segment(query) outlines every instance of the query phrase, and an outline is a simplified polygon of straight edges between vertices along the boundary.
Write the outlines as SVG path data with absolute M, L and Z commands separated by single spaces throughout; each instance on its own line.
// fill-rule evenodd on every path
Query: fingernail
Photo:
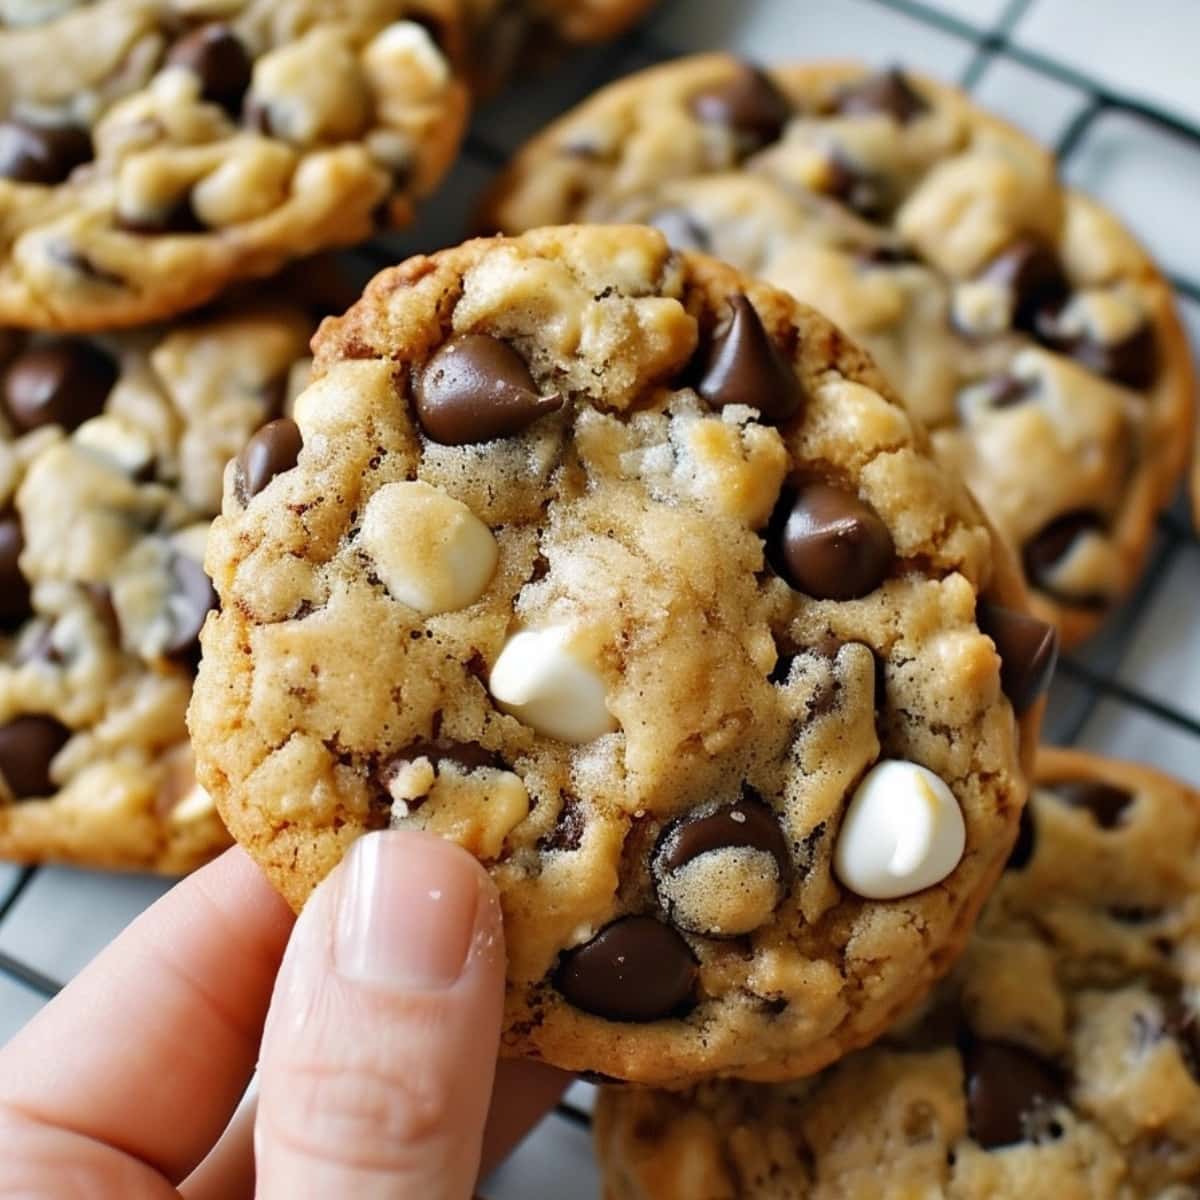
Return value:
M 344 865 L 339 894 L 333 956 L 338 972 L 346 977 L 400 989 L 428 991 L 448 988 L 460 977 L 470 952 L 479 908 L 480 884 L 477 866 L 461 849 L 432 835 L 392 831 L 367 834 L 353 845 Z

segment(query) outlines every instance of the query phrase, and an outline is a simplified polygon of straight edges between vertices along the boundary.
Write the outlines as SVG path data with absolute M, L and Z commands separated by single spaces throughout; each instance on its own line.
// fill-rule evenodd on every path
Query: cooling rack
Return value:
M 489 178 L 519 144 L 545 122 L 612 78 L 682 54 L 723 47 L 764 62 L 847 56 L 909 65 L 958 84 L 1056 149 L 1063 176 L 1109 203 L 1143 237 L 1173 282 L 1195 345 L 1200 337 L 1200 247 L 1191 210 L 1200 191 L 1200 85 L 1191 48 L 1200 43 L 1200 5 L 1190 0 L 1007 0 L 664 0 L 652 20 L 611 46 L 577 54 L 559 70 L 515 90 L 479 113 L 456 168 L 418 226 L 368 248 L 375 262 L 456 242 L 467 230 L 473 205 Z M 1088 645 L 1063 657 L 1051 697 L 1044 738 L 1152 763 L 1200 785 L 1200 547 L 1184 496 L 1160 517 L 1146 571 L 1132 596 Z M 136 914 L 170 885 L 161 880 L 47 868 L 0 867 L 0 1038 L 9 1036 Z M 592 1088 L 578 1083 L 555 1112 L 483 1189 L 491 1200 L 556 1200 L 597 1195 L 597 1176 L 588 1151 Z

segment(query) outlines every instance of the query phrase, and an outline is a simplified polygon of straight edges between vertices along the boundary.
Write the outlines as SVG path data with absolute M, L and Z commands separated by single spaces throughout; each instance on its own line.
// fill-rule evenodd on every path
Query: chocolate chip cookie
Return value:
M 255 444 L 270 443 L 271 422 L 307 380 L 307 345 L 316 317 L 295 303 L 247 302 L 169 328 L 95 337 L 10 333 L 0 341 L 0 838 L 0 857 L 177 872 L 197 865 L 230 842 L 211 800 L 195 783 L 185 718 L 198 651 L 197 633 L 216 597 L 201 564 L 209 521 L 220 505 L 222 471 L 264 424 Z
M 645 71 L 596 94 L 533 141 L 517 158 L 485 208 L 487 231 L 575 220 L 643 221 L 658 226 L 677 247 L 704 249 L 788 290 L 826 313 L 866 347 L 930 432 L 940 459 L 962 472 L 986 511 L 1020 551 L 1039 614 L 1059 624 L 1068 643 L 1090 634 L 1135 580 L 1149 548 L 1156 514 L 1175 492 L 1188 444 L 1196 380 L 1168 286 L 1148 257 L 1107 211 L 1057 182 L 1052 158 L 1033 142 L 941 84 L 894 70 L 876 74 L 848 65 L 775 68 L 768 74 L 725 56 L 705 56 Z
M 879 1043 L 809 1081 L 772 1086 L 712 1082 L 683 1095 L 611 1089 L 601 1097 L 596 1114 L 597 1143 L 604 1163 L 606 1200 L 818 1200 L 950 1196 L 963 1200 L 1190 1200 L 1200 1185 L 1200 1034 L 1197 1029 L 1197 896 L 1200 892 L 1200 794 L 1147 768 L 1065 751 L 1043 751 L 1018 845 L 959 966 L 918 1015 Z
M 416 202 L 438 182 L 456 150 L 466 110 L 461 19 L 456 0 L 238 0 L 204 8 L 178 0 L 105 0 L 47 5 L 17 1 L 0 8 L 0 324 L 81 331 L 137 324 L 201 305 L 232 280 L 268 274 L 289 259 L 361 240 L 375 229 L 408 223 Z
M 813 1070 L 872 1037 L 948 966 L 1008 853 L 1024 798 L 1015 709 L 1027 748 L 1055 648 L 1052 629 L 1023 613 L 1020 581 L 962 488 L 932 460 L 926 442 L 864 354 L 813 311 L 705 256 L 673 253 L 660 233 L 643 227 L 575 227 L 473 242 L 384 271 L 344 318 L 326 321 L 316 339 L 316 381 L 296 400 L 291 438 L 229 468 L 207 561 L 223 605 L 209 621 L 190 719 L 200 777 L 233 831 L 296 908 L 362 831 L 387 827 L 434 831 L 470 849 L 491 871 L 504 903 L 509 959 L 505 1052 L 663 1084 L 719 1073 L 769 1076 Z

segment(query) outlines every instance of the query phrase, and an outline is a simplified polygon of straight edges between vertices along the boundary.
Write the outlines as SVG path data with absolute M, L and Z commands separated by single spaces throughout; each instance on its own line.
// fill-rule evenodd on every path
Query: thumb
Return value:
M 429 834 L 381 831 L 364 836 L 309 900 L 295 927 L 276 984 L 262 1043 L 259 1110 L 255 1135 L 259 1200 L 352 1196 L 359 1200 L 418 1198 L 422 1200 L 464 1200 L 472 1194 L 493 1080 L 503 1000 L 504 958 L 500 909 L 495 887 L 479 864 L 461 848 Z

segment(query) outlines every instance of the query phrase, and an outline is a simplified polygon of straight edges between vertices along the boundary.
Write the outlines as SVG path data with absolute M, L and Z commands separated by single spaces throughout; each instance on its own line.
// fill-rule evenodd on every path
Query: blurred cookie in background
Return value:
M 520 152 L 485 204 L 480 224 L 505 231 L 570 220 L 639 220 L 658 226 L 676 246 L 705 249 L 794 292 L 863 343 L 929 430 L 941 459 L 957 468 L 1022 558 L 1040 615 L 1059 623 L 1068 644 L 1093 632 L 1137 578 L 1152 540 L 1155 516 L 1175 493 L 1190 442 L 1196 377 L 1168 285 L 1149 258 L 1111 213 L 1058 182 L 1050 154 L 949 87 L 905 72 L 834 63 L 758 70 L 726 55 L 709 55 L 674 62 L 619 80 L 552 125 Z
M 267 275 L 291 259 L 363 240 L 374 232 L 406 224 L 454 159 L 466 117 L 465 32 L 458 0 L 234 0 L 208 16 L 177 0 L 117 0 L 80 4 L 11 4 L 0 10 L 0 325 L 81 331 L 140 324 L 199 306 L 235 280 Z
M 260 428 L 280 417 L 309 374 L 308 341 L 324 308 L 345 306 L 353 278 L 327 261 L 295 268 L 275 284 L 274 299 L 235 299 L 173 326 L 95 336 L 7 332 L 0 350 L 0 858 L 177 872 L 197 865 L 230 842 L 210 800 L 194 781 L 184 718 L 198 654 L 197 634 L 216 598 L 202 565 L 208 524 L 220 505 L 224 468 Z

